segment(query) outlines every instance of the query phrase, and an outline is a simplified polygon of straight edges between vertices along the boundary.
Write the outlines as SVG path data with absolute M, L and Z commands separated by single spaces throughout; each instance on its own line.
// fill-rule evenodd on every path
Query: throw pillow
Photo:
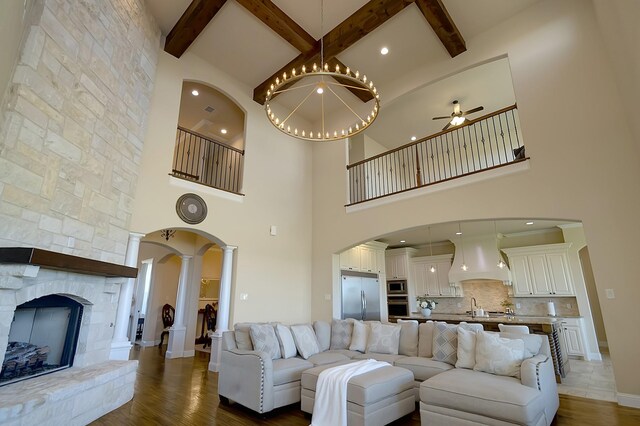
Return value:
M 238 323 L 234 325 L 234 332 L 236 343 L 237 348 L 241 350 L 253 350 L 252 342 L 250 336 L 250 327 L 253 323 Z
M 491 333 L 482 331 L 476 334 L 476 363 L 474 370 L 498 375 L 515 377 L 519 374 L 520 366 L 524 358 L 524 341 L 520 339 L 512 339 L 500 338 L 498 333 Z
M 352 338 L 351 343 L 348 349 L 354 351 L 364 352 L 366 350 L 367 338 L 369 326 L 361 321 L 353 321 L 353 327 Z
M 457 358 L 455 365 L 456 368 L 462 368 L 473 369 L 476 362 L 475 358 L 476 342 L 476 331 L 468 329 L 460 325 L 457 330 L 458 335 Z
M 455 365 L 457 360 L 457 348 L 458 344 L 457 339 L 457 325 L 453 324 L 448 324 L 440 322 L 436 322 L 434 327 L 433 338 L 433 360 L 440 361 L 453 365 Z
M 419 335 L 418 352 L 418 356 L 423 357 L 432 358 L 432 348 L 433 336 L 434 322 L 430 320 L 425 323 L 421 323 L 419 326 Z
M 329 350 L 330 346 L 331 332 L 331 326 L 328 322 L 322 321 L 315 321 L 313 325 L 314 330 L 319 344 L 319 348 L 321 352 Z
M 419 323 L 415 320 L 399 320 L 396 322 L 401 325 L 399 348 L 398 352 L 400 355 L 413 356 L 418 356 L 418 345 Z
M 274 326 L 269 324 L 252 324 L 250 327 L 250 335 L 254 350 L 267 353 L 272 359 L 277 359 L 281 358 L 280 346 L 274 330 Z
M 296 356 L 297 352 L 294 340 L 290 329 L 286 326 L 281 324 L 276 324 L 276 335 L 278 339 L 282 358 L 291 358 Z
M 527 359 L 537 355 L 540 351 L 543 342 L 542 339 L 547 337 L 533 334 L 526 334 L 507 332 L 501 332 L 500 337 L 512 339 L 519 339 L 524 341 L 524 358 Z
M 333 350 L 348 349 L 352 340 L 353 322 L 352 320 L 341 320 L 333 319 L 331 326 L 331 332 L 330 349 Z
M 311 356 L 320 352 L 318 342 L 315 334 L 310 324 L 301 324 L 299 325 L 294 325 L 290 326 L 298 353 L 305 359 L 307 359 Z
M 402 326 L 398 324 L 391 324 L 371 323 L 370 328 L 370 333 L 366 347 L 366 353 L 372 352 L 384 354 L 398 355 L 400 336 Z

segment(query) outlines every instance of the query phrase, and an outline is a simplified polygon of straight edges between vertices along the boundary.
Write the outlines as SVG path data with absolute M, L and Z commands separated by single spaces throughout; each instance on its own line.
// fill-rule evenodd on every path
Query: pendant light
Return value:
M 496 244 L 498 252 L 499 256 L 500 255 L 500 251 L 498 242 L 498 237 L 496 221 L 494 219 L 494 232 L 496 236 Z M 497 262 L 497 267 L 501 269 L 503 269 L 506 267 L 506 263 L 504 262 L 502 258 L 501 257 L 498 263 Z
M 463 261 L 461 268 L 463 271 L 467 271 L 468 270 L 468 266 L 466 265 L 464 249 L 464 245 L 462 237 L 460 237 L 461 239 L 461 246 Z M 459 221 L 458 226 L 459 228 L 458 235 L 462 235 L 461 227 L 461 223 Z
M 432 247 L 432 239 L 431 234 L 430 227 L 428 227 L 429 240 L 430 256 L 433 256 Z M 432 264 L 430 268 L 430 272 L 435 274 L 436 270 L 436 269 L 434 265 Z

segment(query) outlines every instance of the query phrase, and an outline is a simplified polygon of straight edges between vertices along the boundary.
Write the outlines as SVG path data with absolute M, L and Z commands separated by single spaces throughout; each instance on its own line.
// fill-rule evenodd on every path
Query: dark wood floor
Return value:
M 131 425 L 262 425 L 308 426 L 309 422 L 297 406 L 284 407 L 267 419 L 261 419 L 239 405 L 220 406 L 217 391 L 217 374 L 208 371 L 209 353 L 197 352 L 194 358 L 164 360 L 164 350 L 155 347 L 141 348 L 136 345 L 132 351 L 132 358 L 140 360 L 135 388 L 135 395 L 132 401 L 99 419 L 91 424 L 112 426 Z M 614 403 L 560 395 L 560 408 L 553 424 L 557 426 L 640 426 L 640 410 L 621 407 Z M 397 421 L 393 425 L 420 425 L 420 417 L 417 409 L 413 414 Z

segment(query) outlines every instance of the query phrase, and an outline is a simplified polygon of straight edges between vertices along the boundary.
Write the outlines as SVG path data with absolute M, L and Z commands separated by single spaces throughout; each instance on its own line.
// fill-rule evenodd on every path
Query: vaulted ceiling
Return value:
M 254 101 L 264 103 L 266 82 L 270 82 L 272 77 L 295 66 L 319 62 L 320 40 L 324 34 L 324 57 L 330 64 L 339 63 L 364 72 L 375 82 L 384 102 L 385 87 L 394 84 L 405 75 L 429 64 L 448 60 L 464 51 L 474 37 L 524 9 L 539 0 L 324 0 L 323 8 L 319 0 L 145 0 L 167 38 L 164 50 L 178 57 L 186 51 L 191 52 L 238 79 L 242 83 L 254 89 Z M 454 96 L 463 98 L 468 94 L 450 89 L 451 99 L 447 98 L 447 88 L 441 88 L 442 100 L 432 106 L 437 116 L 446 113 Z M 389 53 L 383 56 L 379 53 L 382 47 L 388 47 Z

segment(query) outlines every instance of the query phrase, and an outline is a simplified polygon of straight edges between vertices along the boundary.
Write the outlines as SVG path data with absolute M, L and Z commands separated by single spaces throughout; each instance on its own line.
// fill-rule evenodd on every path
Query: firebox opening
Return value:
M 7 349 L 0 373 L 0 386 L 60 370 L 72 366 L 77 346 L 83 310 L 83 304 L 62 295 L 49 295 L 24 303 L 16 308 L 10 331 Z

